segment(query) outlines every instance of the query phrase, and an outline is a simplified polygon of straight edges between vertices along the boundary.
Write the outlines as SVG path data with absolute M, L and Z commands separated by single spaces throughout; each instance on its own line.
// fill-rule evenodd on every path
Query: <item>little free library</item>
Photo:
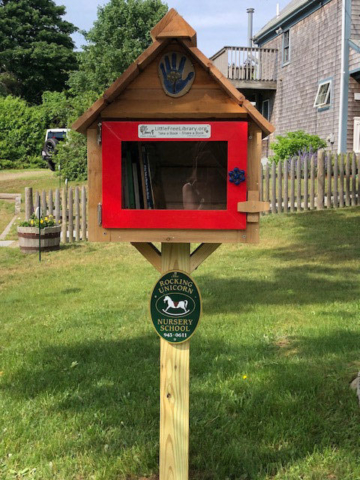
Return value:
M 149 312 L 153 325 L 160 338 L 160 480 L 188 480 L 189 450 L 189 367 L 190 339 L 199 323 L 202 307 L 200 292 L 190 274 L 223 243 L 258 243 L 260 213 L 268 208 L 267 203 L 259 201 L 259 177 L 262 138 L 274 131 L 273 127 L 237 89 L 232 85 L 197 47 L 196 31 L 172 8 L 151 31 L 152 43 L 139 57 L 73 125 L 73 129 L 87 136 L 89 205 L 88 237 L 93 242 L 129 242 L 162 274 L 151 294 Z M 201 244 L 191 252 L 191 243 Z M 161 242 L 161 250 L 155 247 L 153 242 Z

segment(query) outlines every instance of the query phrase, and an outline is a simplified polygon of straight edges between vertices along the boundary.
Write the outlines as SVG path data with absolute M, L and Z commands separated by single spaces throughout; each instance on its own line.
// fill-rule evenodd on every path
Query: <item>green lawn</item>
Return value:
M 360 479 L 360 412 L 354 392 L 349 389 L 349 382 L 360 368 L 360 208 L 309 213 L 267 216 L 262 219 L 261 244 L 257 246 L 224 245 L 193 274 L 204 298 L 204 315 L 191 342 L 190 455 L 190 479 L 195 480 L 353 480 Z M 40 265 L 36 256 L 25 256 L 15 249 L 0 249 L 0 479 L 25 478 L 67 480 L 131 480 L 156 477 L 158 469 L 159 373 L 159 341 L 148 318 L 149 294 L 159 274 L 128 244 L 75 244 L 44 256 Z
M 32 187 L 34 192 L 39 191 L 59 188 L 59 177 L 48 169 L 26 169 L 22 170 L 0 170 L 0 193 L 22 193 L 22 200 L 24 200 L 24 191 L 26 187 Z M 82 185 L 86 182 L 68 182 L 72 186 Z M 64 179 L 62 179 L 61 187 L 64 187 Z
M 0 235 L 6 227 L 14 216 L 15 212 L 14 201 L 4 200 L 0 200 Z

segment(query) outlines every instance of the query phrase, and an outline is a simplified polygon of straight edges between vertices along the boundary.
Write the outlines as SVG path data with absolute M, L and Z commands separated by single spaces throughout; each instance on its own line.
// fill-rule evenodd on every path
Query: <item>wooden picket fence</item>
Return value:
M 42 215 L 53 215 L 55 220 L 56 224 L 61 224 L 62 229 L 61 234 L 61 243 L 70 243 L 82 240 L 87 240 L 87 194 L 86 187 L 66 188 L 47 191 L 38 192 L 37 190 L 33 195 L 33 188 L 25 188 L 25 218 L 27 221 L 37 208 L 40 207 Z
M 328 208 L 339 208 L 360 205 L 360 157 L 353 153 L 338 155 L 322 152 L 317 155 L 306 155 L 277 163 L 269 163 L 265 166 L 261 166 L 260 179 L 260 200 L 269 202 L 270 206 L 268 213 L 286 213 Z M 62 225 L 61 241 L 65 243 L 83 240 L 87 240 L 87 191 L 85 186 L 81 187 L 73 187 L 33 193 L 33 188 L 25 188 L 25 216 L 27 220 L 39 205 L 42 212 L 54 216 L 56 222 Z
M 351 206 L 360 205 L 360 181 L 359 177 L 360 167 L 360 158 L 353 153 L 337 155 L 329 153 L 321 152 L 317 155 L 306 155 L 285 161 L 281 161 L 277 164 L 271 163 L 261 166 L 260 179 L 260 200 L 270 202 L 269 213 L 280 213 L 297 212 L 317 209 L 321 210 L 325 208 L 341 208 Z

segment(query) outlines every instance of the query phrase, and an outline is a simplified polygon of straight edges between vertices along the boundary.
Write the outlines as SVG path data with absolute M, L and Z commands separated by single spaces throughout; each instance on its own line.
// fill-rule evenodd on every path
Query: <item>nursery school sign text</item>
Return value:
M 153 324 L 159 336 L 172 343 L 181 343 L 187 340 L 194 334 L 200 318 L 201 312 L 201 297 L 197 286 L 191 277 L 185 273 L 180 271 L 170 271 L 161 277 L 156 284 L 151 295 L 150 306 L 150 311 Z

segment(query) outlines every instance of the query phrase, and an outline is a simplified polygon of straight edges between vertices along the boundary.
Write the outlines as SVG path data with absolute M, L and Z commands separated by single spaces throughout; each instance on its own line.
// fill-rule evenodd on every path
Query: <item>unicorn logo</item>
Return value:
M 167 307 L 161 310 L 165 313 L 168 313 L 168 315 L 175 316 L 181 316 L 187 314 L 190 310 L 186 307 L 188 307 L 188 301 L 184 300 L 176 302 L 172 300 L 170 296 L 165 296 L 163 300 L 164 303 L 167 303 Z M 179 310 L 183 310 L 179 313 L 171 313 L 167 311 L 170 309 Z

